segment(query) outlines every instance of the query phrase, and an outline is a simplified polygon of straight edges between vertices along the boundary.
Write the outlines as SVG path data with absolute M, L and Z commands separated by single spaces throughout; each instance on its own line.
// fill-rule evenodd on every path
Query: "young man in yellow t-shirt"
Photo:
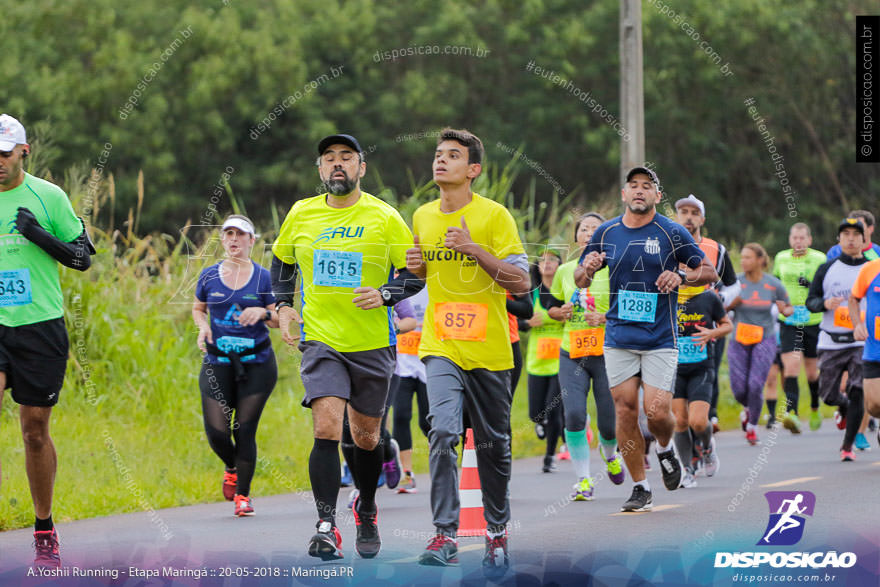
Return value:
M 319 142 L 317 166 L 327 193 L 297 201 L 288 213 L 273 248 L 272 283 L 282 336 L 287 345 L 297 345 L 302 353 L 300 371 L 305 391 L 303 405 L 312 409 L 314 442 L 309 462 L 309 475 L 320 521 L 307 549 L 310 555 L 326 560 L 342 558 L 341 538 L 334 519 L 340 483 L 339 443 L 343 433 L 343 415 L 347 410 L 354 446 L 352 471 L 360 493 L 353 507 L 357 529 L 356 550 L 364 558 L 376 557 L 381 545 L 377 524 L 376 488 L 382 467 L 382 447 L 378 446 L 381 422 L 395 364 L 396 339 L 390 306 L 422 289 L 424 283 L 403 268 L 414 237 L 394 207 L 359 189 L 366 168 L 362 148 L 351 135 L 332 135 Z M 292 306 L 297 274 L 301 275 L 301 314 Z M 299 323 L 299 335 L 290 335 L 290 325 Z M 400 269 L 399 277 L 389 280 L 395 267 Z
M 480 173 L 484 149 L 479 138 L 465 130 L 444 129 L 440 135 L 433 161 L 433 178 L 440 190 L 440 198 L 417 209 L 413 219 L 416 246 L 407 252 L 407 269 L 427 282 L 429 301 L 424 320 L 419 356 L 426 365 L 431 430 L 429 435 L 432 509 L 436 534 L 419 560 L 420 564 L 442 566 L 458 563 L 456 538 L 460 508 L 455 447 L 462 433 L 462 404 L 466 401 L 474 432 L 477 462 L 487 526 L 486 551 L 483 561 L 484 574 L 490 578 L 502 577 L 509 565 L 506 530 L 510 515 L 507 491 L 511 468 L 509 421 L 511 404 L 510 373 L 513 364 L 506 311 L 506 290 L 518 296 L 529 291 L 528 262 L 513 217 L 504 206 L 472 192 L 471 183 Z

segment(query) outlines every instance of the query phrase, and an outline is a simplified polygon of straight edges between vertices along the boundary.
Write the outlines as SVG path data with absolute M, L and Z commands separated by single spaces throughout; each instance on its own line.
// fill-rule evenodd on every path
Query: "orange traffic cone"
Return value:
M 457 536 L 484 536 L 486 532 L 486 522 L 484 516 L 481 487 L 479 477 L 474 443 L 473 430 L 469 428 L 466 432 L 466 440 L 461 464 L 459 498 L 460 496 L 460 509 L 459 526 Z

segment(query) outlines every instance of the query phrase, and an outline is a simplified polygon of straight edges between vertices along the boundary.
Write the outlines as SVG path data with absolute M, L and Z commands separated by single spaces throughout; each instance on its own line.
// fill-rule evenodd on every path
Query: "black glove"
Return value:
M 70 268 L 84 271 L 90 267 L 91 263 L 90 255 L 95 254 L 95 249 L 88 236 L 83 223 L 83 231 L 77 238 L 70 242 L 62 241 L 44 229 L 30 210 L 19 206 L 16 221 L 16 227 L 23 236 L 38 246 L 60 263 Z

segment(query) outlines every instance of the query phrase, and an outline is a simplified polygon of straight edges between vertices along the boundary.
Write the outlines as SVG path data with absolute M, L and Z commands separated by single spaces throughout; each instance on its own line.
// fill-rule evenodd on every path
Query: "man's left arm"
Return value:
M 89 237 L 82 219 L 73 216 L 74 221 L 79 223 L 81 230 L 80 234 L 70 241 L 65 241 L 57 237 L 42 226 L 34 215 L 28 208 L 19 207 L 16 218 L 16 229 L 26 238 L 38 246 L 57 261 L 67 267 L 81 271 L 87 270 L 91 265 L 91 255 L 97 253 Z

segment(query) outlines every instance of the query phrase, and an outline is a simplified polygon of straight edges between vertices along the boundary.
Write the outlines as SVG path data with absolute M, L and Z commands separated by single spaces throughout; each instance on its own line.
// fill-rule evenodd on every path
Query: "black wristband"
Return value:
M 293 306 L 290 302 L 283 301 L 276 304 L 276 312 L 280 312 L 280 310 L 284 307 L 289 307 L 293 308 Z
M 272 315 L 270 310 L 267 309 L 264 316 L 263 321 L 266 321 L 271 320 Z

